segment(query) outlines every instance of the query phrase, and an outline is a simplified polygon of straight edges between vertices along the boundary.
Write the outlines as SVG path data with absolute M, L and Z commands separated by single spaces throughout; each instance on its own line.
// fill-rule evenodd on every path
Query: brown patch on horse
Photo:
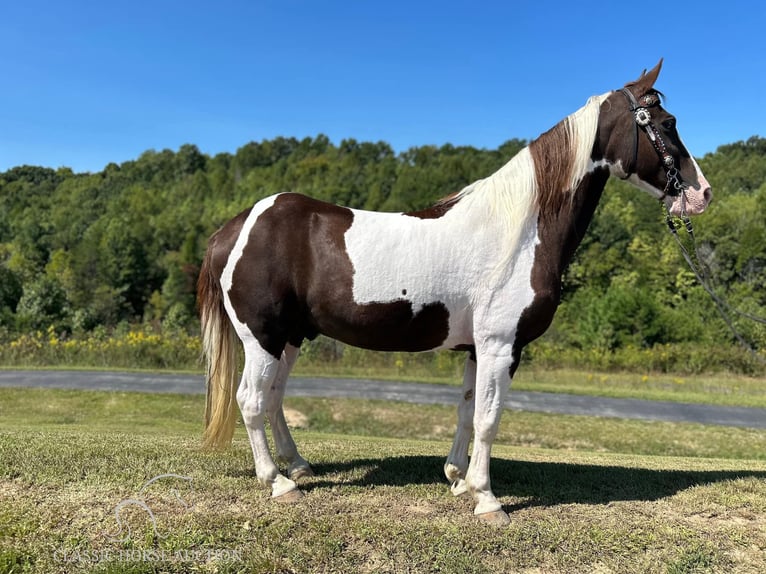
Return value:
M 354 269 L 346 249 L 345 234 L 353 222 L 353 213 L 349 208 L 340 207 L 297 194 L 282 194 L 259 216 L 252 229 L 242 256 L 234 268 L 230 298 L 238 319 L 249 327 L 263 348 L 276 357 L 280 357 L 286 342 L 299 347 L 304 338 L 313 339 L 320 333 L 355 346 L 384 351 L 421 351 L 438 347 L 448 336 L 449 313 L 445 305 L 437 301 L 427 304 L 415 312 L 411 301 L 404 298 L 388 302 L 356 303 L 353 298 L 353 283 Z
M 569 185 L 574 167 L 574 156 L 569 132 L 566 127 L 567 118 L 533 141 L 529 147 L 534 163 L 537 188 L 537 199 L 541 215 L 545 215 L 557 213 L 564 209 L 571 200 L 571 190 L 567 189 Z
M 451 348 L 451 350 L 456 351 L 467 351 L 469 355 L 469 359 L 476 362 L 476 349 L 475 345 L 471 344 L 462 344 Z
M 549 327 L 560 302 L 562 275 L 569 264 L 589 225 L 600 199 L 609 174 L 608 168 L 603 167 L 586 174 L 572 193 L 571 204 L 567 209 L 557 213 L 541 214 L 538 220 L 538 232 L 539 242 L 535 249 L 534 261 L 531 273 L 531 287 L 535 294 L 533 301 L 522 313 L 518 323 L 514 349 L 520 353 L 521 349 L 542 335 Z M 511 377 L 518 364 L 518 356 L 511 368 Z

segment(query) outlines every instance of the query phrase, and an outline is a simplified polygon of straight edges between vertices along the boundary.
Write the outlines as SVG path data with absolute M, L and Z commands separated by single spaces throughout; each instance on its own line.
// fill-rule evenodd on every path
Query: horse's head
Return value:
M 630 182 L 664 202 L 672 215 L 695 215 L 703 212 L 712 198 L 711 188 L 696 162 L 684 145 L 678 133 L 675 118 L 661 106 L 661 94 L 653 88 L 662 64 L 662 59 L 656 67 L 622 89 L 613 93 L 602 106 L 599 120 L 602 156 L 614 175 Z

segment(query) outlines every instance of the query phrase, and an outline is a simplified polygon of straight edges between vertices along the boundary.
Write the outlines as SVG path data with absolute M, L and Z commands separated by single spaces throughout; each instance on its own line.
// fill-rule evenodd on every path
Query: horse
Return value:
M 585 105 L 531 142 L 499 170 L 420 211 L 401 213 L 371 212 L 333 205 L 295 193 L 281 193 L 261 200 L 238 215 L 211 236 L 197 283 L 203 347 L 207 360 L 207 397 L 204 440 L 206 447 L 221 448 L 231 443 L 239 407 L 252 449 L 258 482 L 270 488 L 273 500 L 293 503 L 302 496 L 297 480 L 314 474 L 308 462 L 300 455 L 286 423 L 282 405 L 286 383 L 302 342 L 322 334 L 347 344 L 373 350 L 416 352 L 444 349 L 467 351 L 456 433 L 443 469 L 454 495 L 470 494 L 476 516 L 493 525 L 509 524 L 510 519 L 490 487 L 489 458 L 506 397 L 523 348 L 546 331 L 560 302 L 562 275 L 584 235 L 610 175 L 623 179 L 659 200 L 673 216 L 702 214 L 712 197 L 710 185 L 678 135 L 675 118 L 663 108 L 661 93 L 654 88 L 663 60 L 624 88 L 589 98 Z M 264 419 L 269 419 L 278 459 L 287 466 L 283 475 L 270 454 Z M 244 368 L 237 388 L 237 340 L 244 349 Z M 472 435 L 474 440 L 470 461 L 467 453 Z

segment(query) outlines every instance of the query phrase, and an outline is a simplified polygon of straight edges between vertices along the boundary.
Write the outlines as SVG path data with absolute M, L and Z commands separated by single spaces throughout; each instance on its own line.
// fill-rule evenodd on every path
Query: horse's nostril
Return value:
M 703 197 L 706 205 L 710 203 L 712 201 L 713 197 L 712 191 L 710 187 L 708 187 L 704 189 L 703 193 Z

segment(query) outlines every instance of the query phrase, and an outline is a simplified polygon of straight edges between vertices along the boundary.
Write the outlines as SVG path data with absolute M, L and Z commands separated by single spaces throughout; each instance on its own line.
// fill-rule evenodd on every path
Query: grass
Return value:
M 651 373 L 638 374 L 617 372 L 613 373 L 591 372 L 567 369 L 532 369 L 519 369 L 513 383 L 513 389 L 521 390 L 588 395 L 705 404 L 766 408 L 766 378 L 727 374 L 705 374 L 686 376 Z
M 473 518 L 469 501 L 451 497 L 441 471 L 455 421 L 454 408 L 367 401 L 298 399 L 288 401 L 291 419 L 306 428 L 295 430 L 296 441 L 318 476 L 303 481 L 304 499 L 295 505 L 274 504 L 253 476 L 251 452 L 243 429 L 238 429 L 232 449 L 222 453 L 205 452 L 198 447 L 204 398 L 197 396 L 3 389 L 0 400 L 0 572 L 669 572 L 766 572 L 766 431 L 523 413 L 506 413 L 493 454 L 493 486 L 513 522 L 502 531 L 488 527 Z M 119 530 L 114 508 L 129 498 L 144 500 L 155 513 L 156 532 L 147 514 L 134 505 L 119 516 L 132 535 Z M 190 482 L 169 478 L 157 482 L 149 491 L 139 492 L 148 479 L 168 472 L 192 478 Z
M 591 452 L 605 452 L 642 455 L 704 457 L 766 460 L 766 430 L 729 427 L 523 412 L 506 412 L 501 421 L 496 443 L 512 446 Z M 44 431 L 65 429 L 102 434 L 119 432 L 164 435 L 179 434 L 188 437 L 201 436 L 204 397 L 200 395 L 179 395 L 31 389 L 0 389 L 0 429 L 30 428 Z M 289 414 L 297 412 L 304 416 L 296 424 L 312 432 L 406 439 L 415 438 L 432 441 L 451 441 L 455 429 L 456 410 L 453 406 L 407 404 L 368 400 L 322 399 L 290 397 L 285 402 Z
M 4 502 L 0 504 L 5 553 L 29 571 L 50 572 L 80 570 L 123 572 L 166 571 L 345 572 L 380 571 L 509 572 L 537 568 L 546 572 L 597 571 L 643 572 L 757 569 L 763 567 L 766 468 L 751 463 L 726 461 L 578 454 L 500 447 L 493 468 L 496 490 L 514 520 L 508 529 L 497 531 L 474 520 L 467 500 L 451 498 L 440 476 L 444 444 L 303 433 L 298 436 L 319 475 L 304 482 L 305 499 L 293 507 L 272 503 L 264 490 L 257 487 L 249 469 L 249 447 L 239 438 L 229 454 L 202 453 L 195 444 L 176 437 L 114 436 L 88 439 L 80 433 L 14 433 L 3 438 L 3 459 L 19 464 L 31 452 L 41 452 L 55 439 L 63 445 L 55 456 L 46 457 L 3 480 Z M 182 496 L 192 507 L 187 510 L 162 499 L 169 493 L 153 493 L 151 504 L 158 516 L 157 535 L 143 514 L 128 516 L 134 537 L 128 541 L 109 540 L 119 530 L 112 511 L 121 500 L 134 496 L 147 478 L 170 469 L 192 477 L 192 488 Z M 213 556 L 234 557 L 229 563 L 215 564 Z
M 517 372 L 512 385 L 513 390 L 559 393 L 691 403 L 766 408 L 766 378 L 729 374 L 673 375 L 656 373 L 633 374 L 635 373 L 586 371 L 574 369 L 543 369 L 522 365 Z M 344 367 L 335 369 L 319 364 L 303 364 L 299 359 L 294 374 L 300 376 L 359 378 L 385 380 L 406 380 L 416 382 L 462 385 L 462 379 L 457 370 L 451 375 L 429 375 L 427 369 L 402 370 L 364 367 Z

